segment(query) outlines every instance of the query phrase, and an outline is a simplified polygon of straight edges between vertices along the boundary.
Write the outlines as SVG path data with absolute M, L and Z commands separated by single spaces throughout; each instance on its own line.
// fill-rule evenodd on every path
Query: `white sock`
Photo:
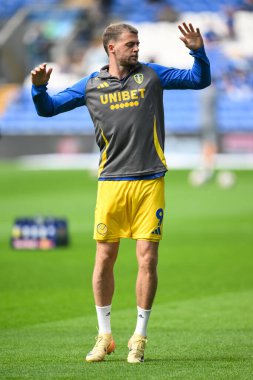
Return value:
M 138 306 L 137 305 L 137 310 L 138 312 L 137 317 L 137 321 L 136 328 L 134 334 L 142 335 L 142 336 L 146 337 L 147 335 L 147 326 L 151 310 L 147 310 L 143 309 Z
M 98 320 L 99 334 L 107 333 L 111 333 L 111 324 L 110 319 L 111 309 L 111 305 L 107 305 L 109 306 L 102 306 L 104 307 L 96 306 L 97 318 Z

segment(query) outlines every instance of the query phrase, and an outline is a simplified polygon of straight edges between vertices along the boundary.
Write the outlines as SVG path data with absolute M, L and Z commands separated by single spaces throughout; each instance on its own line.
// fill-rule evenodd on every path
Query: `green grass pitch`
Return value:
M 148 344 L 145 355 L 145 363 L 136 366 L 127 363 L 127 342 L 134 329 L 136 320 L 135 289 L 136 270 L 135 245 L 131 240 L 122 241 L 118 260 L 115 268 L 116 286 L 112 312 L 112 328 L 117 347 L 115 354 L 108 356 L 103 363 L 86 363 L 83 358 L 93 345 L 97 324 L 92 295 L 91 280 L 94 259 L 95 243 L 92 239 L 93 216 L 96 194 L 96 179 L 84 171 L 27 171 L 18 169 L 15 165 L 0 164 L 0 171 L 0 350 L 0 379 L 7 379 L 223 379 L 253 379 L 253 204 L 252 199 L 253 171 L 237 172 L 237 185 L 227 190 L 220 189 L 213 183 L 198 189 L 190 187 L 187 183 L 187 171 L 170 171 L 166 177 L 166 207 L 163 239 L 160 247 L 159 266 L 159 286 L 148 329 Z M 69 247 L 47 252 L 29 251 L 14 251 L 8 246 L 13 219 L 18 216 L 33 216 L 38 214 L 68 217 L 71 241 Z

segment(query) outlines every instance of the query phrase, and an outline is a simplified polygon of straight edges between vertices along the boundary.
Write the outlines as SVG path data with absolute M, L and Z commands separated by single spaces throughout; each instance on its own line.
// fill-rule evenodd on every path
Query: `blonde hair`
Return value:
M 111 40 L 117 41 L 119 37 L 122 33 L 126 31 L 134 34 L 138 34 L 138 30 L 134 27 L 128 24 L 122 23 L 113 23 L 115 24 L 111 24 L 104 30 L 102 40 L 103 38 L 103 45 L 105 50 L 108 56 L 108 45 Z

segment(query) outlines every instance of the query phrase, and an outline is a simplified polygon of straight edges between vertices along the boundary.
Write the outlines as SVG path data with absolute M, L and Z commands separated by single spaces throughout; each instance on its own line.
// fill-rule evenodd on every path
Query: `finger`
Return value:
M 191 32 L 195 33 L 195 31 L 193 26 L 190 22 L 189 25 Z
M 53 68 L 49 68 L 47 74 L 47 78 L 49 79 L 53 70 Z
M 32 70 L 35 70 L 41 68 L 42 68 L 42 69 L 46 67 L 47 63 L 43 63 L 37 66 Z
M 187 33 L 185 32 L 183 28 L 179 25 L 178 28 L 185 37 Z
M 37 66 L 32 70 L 36 72 L 41 70 L 41 67 L 39 66 Z
M 187 39 L 185 37 L 181 36 L 179 37 L 181 41 L 182 40 L 185 45 L 187 43 Z
M 34 67 L 32 71 L 35 73 L 36 71 L 37 68 L 38 70 L 38 67 Z
M 200 29 L 198 28 L 196 28 L 197 33 L 200 34 L 201 34 L 200 31 Z
M 40 67 L 37 67 L 37 69 L 36 67 L 34 71 L 38 74 L 41 73 L 42 69 Z
M 46 70 L 46 64 L 42 64 L 38 67 L 42 70 Z
M 185 22 L 184 21 L 183 25 L 185 29 L 187 32 L 188 33 L 190 33 L 190 30 Z

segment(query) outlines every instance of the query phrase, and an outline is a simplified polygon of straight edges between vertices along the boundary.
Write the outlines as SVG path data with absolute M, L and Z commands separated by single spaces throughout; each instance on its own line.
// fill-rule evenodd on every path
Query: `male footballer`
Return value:
M 135 330 L 128 343 L 129 352 L 126 360 L 130 363 L 139 363 L 144 361 L 144 352 L 147 341 L 147 326 L 157 287 L 158 246 L 162 236 L 164 209 L 164 176 L 167 170 L 164 154 L 164 140 L 165 134 L 164 125 L 163 90 L 176 89 L 202 89 L 210 85 L 210 65 L 204 49 L 203 40 L 199 30 L 194 28 L 191 24 L 182 23 L 179 27 L 181 34 L 180 38 L 193 56 L 194 60 L 192 68 L 188 70 L 169 68 L 153 63 L 142 63 L 138 62 L 139 45 L 138 30 L 131 25 L 120 23 L 108 25 L 103 34 L 103 44 L 109 59 L 109 64 L 100 70 L 85 77 L 71 87 L 53 96 L 49 96 L 46 87 L 52 72 L 51 68 L 47 69 L 46 64 L 42 64 L 31 71 L 33 101 L 39 116 L 50 117 L 86 104 L 94 124 L 96 140 L 101 153 L 98 174 L 98 187 L 95 213 L 94 238 L 97 242 L 96 258 L 93 276 L 93 289 L 98 321 L 99 331 L 95 346 L 86 356 L 87 362 L 99 362 L 116 349 L 112 334 L 110 321 L 111 307 L 114 290 L 114 280 L 113 269 L 118 253 L 121 238 L 131 238 L 136 240 L 136 251 L 138 266 L 138 272 L 136 284 L 137 322 Z

